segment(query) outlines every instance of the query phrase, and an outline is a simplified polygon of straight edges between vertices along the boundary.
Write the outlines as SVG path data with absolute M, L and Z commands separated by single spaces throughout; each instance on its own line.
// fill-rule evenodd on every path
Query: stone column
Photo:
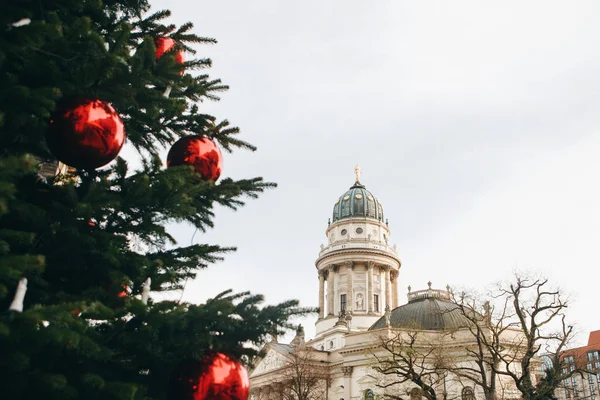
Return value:
M 352 366 L 345 366 L 341 368 L 344 376 L 344 399 L 351 399 L 352 392 L 351 387 L 353 368 Z
M 353 273 L 354 265 L 352 261 L 348 261 L 344 263 L 346 269 L 347 277 L 347 290 L 346 311 L 351 313 L 354 308 L 353 299 Z
M 391 308 L 393 309 L 397 307 L 398 305 L 397 281 L 399 275 L 397 271 L 391 271 L 391 276 L 390 274 L 391 281 L 392 299 L 392 303 Z
M 319 285 L 319 319 L 320 319 L 324 318 L 325 308 L 324 295 L 325 297 L 325 289 L 324 285 L 325 285 L 324 281 L 325 281 L 324 271 L 318 271 Z
M 369 314 L 373 313 L 374 308 L 374 304 L 373 281 L 373 274 L 374 262 L 370 260 L 367 264 L 367 300 L 366 298 L 367 306 L 367 310 Z
M 327 309 L 327 315 L 334 315 L 334 269 L 333 265 L 328 267 L 327 276 L 327 281 L 328 287 L 327 292 L 327 304 L 328 302 Z
M 390 267 L 386 265 L 385 270 L 385 290 L 386 306 L 392 307 L 391 290 L 391 288 Z

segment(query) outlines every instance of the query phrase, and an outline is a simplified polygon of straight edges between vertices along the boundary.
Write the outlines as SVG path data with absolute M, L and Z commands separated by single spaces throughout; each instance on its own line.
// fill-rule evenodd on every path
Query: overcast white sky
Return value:
M 155 1 L 153 9 L 171 8 L 174 23 L 193 22 L 198 35 L 217 38 L 218 45 L 198 47 L 199 55 L 211 57 L 215 65 L 209 73 L 232 86 L 219 103 L 205 105 L 205 110 L 242 128 L 243 138 L 260 147 L 256 153 L 240 151 L 225 155 L 223 175 L 238 178 L 261 176 L 280 185 L 237 212 L 217 209 L 216 227 L 206 234 L 196 234 L 195 241 L 238 246 L 238 252 L 202 273 L 186 287 L 183 299 L 198 303 L 228 288 L 263 293 L 270 304 L 295 297 L 308 306 L 317 306 L 318 282 L 314 263 L 335 201 L 353 182 L 353 166 L 359 162 L 364 171 L 362 182 L 381 200 L 403 263 L 400 273 L 400 299 L 404 304 L 407 285 L 422 290 L 430 279 L 435 287 L 464 286 L 482 289 L 491 282 L 509 277 L 514 268 L 539 270 L 574 296 L 569 315 L 580 330 L 580 343 L 587 340 L 587 332 L 600 328 L 597 310 L 598 299 L 600 224 L 600 5 L 598 1 L 506 1 L 494 3 L 477 1 L 274 1 Z M 173 228 L 182 245 L 190 243 L 194 229 L 181 225 Z M 304 322 L 308 336 L 314 335 L 314 317 Z

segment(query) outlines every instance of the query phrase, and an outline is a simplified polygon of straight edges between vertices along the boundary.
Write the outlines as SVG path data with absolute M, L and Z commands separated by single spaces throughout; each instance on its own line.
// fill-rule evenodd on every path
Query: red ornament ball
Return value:
M 232 358 L 221 353 L 216 353 L 206 357 L 201 361 L 190 361 L 180 364 L 171 378 L 167 399 L 169 400 L 247 400 L 250 393 L 250 386 L 247 372 L 243 365 Z
M 172 50 L 175 46 L 175 42 L 173 39 L 165 37 L 159 37 L 155 39 L 155 44 L 156 50 L 155 52 L 156 60 L 160 59 L 164 54 Z M 180 64 L 183 64 L 185 60 L 183 51 L 177 51 L 175 55 L 175 61 Z M 180 72 L 183 74 L 183 71 Z
M 50 150 L 59 161 L 72 167 L 83 169 L 95 169 L 107 164 L 117 157 L 124 143 L 126 137 L 123 123 L 119 115 L 110 104 L 102 100 L 86 98 L 78 98 L 73 100 L 65 101 L 58 105 L 46 136 L 46 141 Z
M 221 151 L 213 141 L 205 137 L 199 136 L 190 136 L 182 138 L 175 142 L 169 151 L 167 158 L 167 167 L 185 165 L 189 165 L 193 166 L 196 172 L 205 180 L 209 180 L 216 181 L 221 175 L 223 160 Z
M 123 291 L 119 292 L 117 295 L 118 298 L 122 298 L 126 297 L 131 293 L 131 289 L 127 286 L 125 285 L 121 285 L 121 289 L 122 287 Z

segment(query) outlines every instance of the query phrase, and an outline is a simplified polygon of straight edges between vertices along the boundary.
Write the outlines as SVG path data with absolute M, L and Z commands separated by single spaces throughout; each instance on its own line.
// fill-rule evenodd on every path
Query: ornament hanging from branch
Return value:
M 216 181 L 221 175 L 223 161 L 221 151 L 213 141 L 205 137 L 199 136 L 189 136 L 182 138 L 175 142 L 169 151 L 167 158 L 167 167 L 171 167 L 183 165 L 188 165 L 193 166 L 196 172 L 205 180 L 209 180 Z
M 9 306 L 9 310 L 18 312 L 22 312 L 24 304 L 24 299 L 27 289 L 27 278 L 23 278 L 19 280 L 15 294 L 13 300 Z
M 95 169 L 107 164 L 117 157 L 124 143 L 126 137 L 123 123 L 120 117 L 113 107 L 108 103 L 98 99 L 84 98 L 78 98 L 71 100 L 65 101 L 58 105 L 46 136 L 47 144 L 50 150 L 59 161 L 72 167 L 83 169 Z
M 173 373 L 170 379 L 167 400 L 202 400 L 206 399 L 217 400 L 247 400 L 250 392 L 250 386 L 247 372 L 244 366 L 238 361 L 222 353 L 214 353 L 200 361 L 194 360 L 181 363 Z
M 166 37 L 159 37 L 155 39 L 155 44 L 156 50 L 155 52 L 156 60 L 159 60 L 164 54 L 173 50 L 175 46 L 175 42 L 173 39 Z M 185 59 L 183 51 L 177 51 L 175 54 L 175 59 L 176 63 L 181 64 L 185 63 Z M 180 76 L 184 74 L 183 68 L 180 72 Z
M 149 276 L 144 283 L 143 286 L 142 291 L 142 295 L 141 300 L 143 303 L 143 304 L 147 305 L 149 297 L 151 283 L 151 279 Z
M 131 292 L 131 289 L 127 286 L 123 284 L 121 287 L 123 290 L 117 294 L 117 297 L 120 298 L 124 298 L 128 296 Z

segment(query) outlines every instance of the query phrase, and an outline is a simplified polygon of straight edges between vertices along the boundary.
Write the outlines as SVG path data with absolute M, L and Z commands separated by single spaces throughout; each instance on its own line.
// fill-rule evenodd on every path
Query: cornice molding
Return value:
M 344 254 L 359 254 L 380 255 L 394 260 L 398 262 L 399 266 L 403 265 L 402 264 L 400 258 L 391 254 L 387 252 L 375 249 L 360 249 L 342 249 L 333 251 L 325 255 L 321 256 L 316 260 L 315 265 L 317 265 L 325 259 Z

